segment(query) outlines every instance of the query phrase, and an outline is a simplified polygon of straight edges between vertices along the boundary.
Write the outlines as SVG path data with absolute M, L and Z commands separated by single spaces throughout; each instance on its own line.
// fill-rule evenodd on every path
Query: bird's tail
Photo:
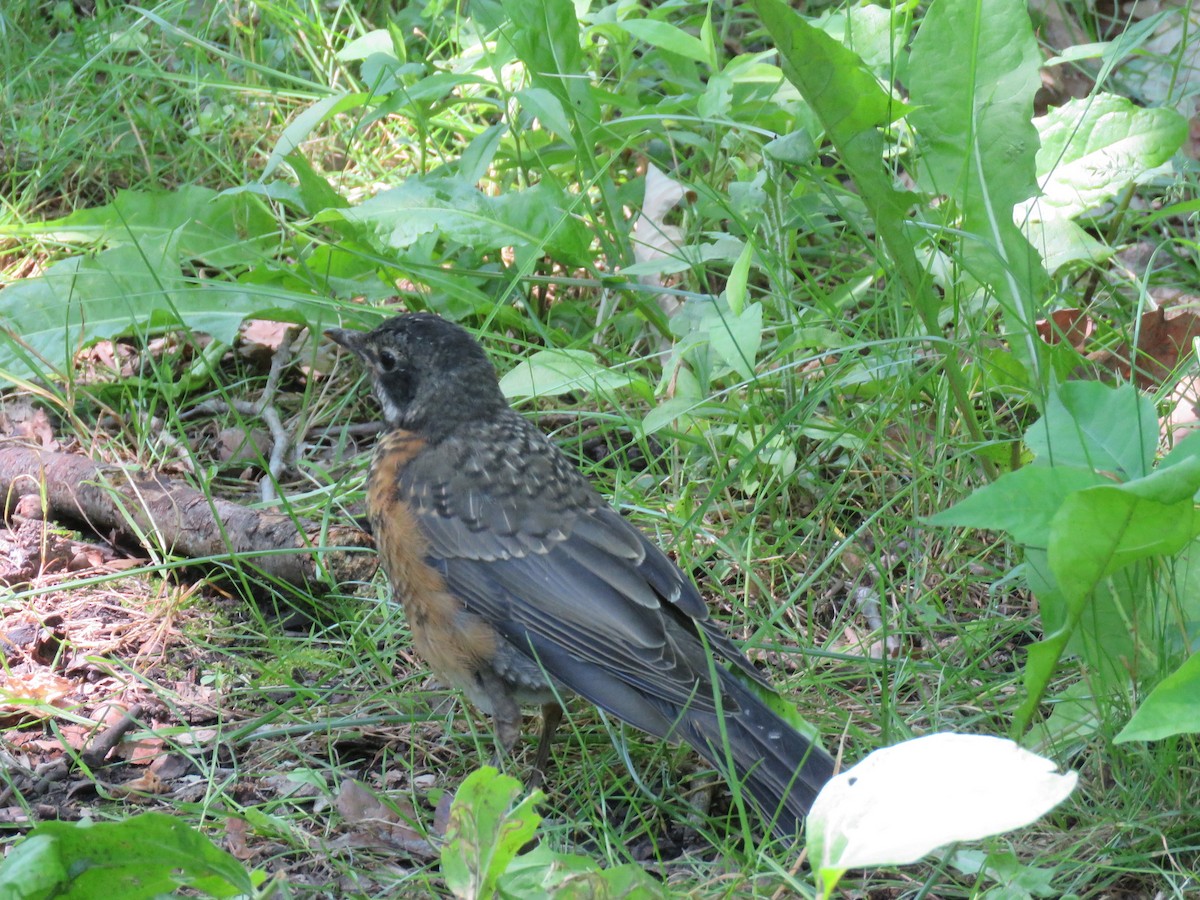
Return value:
M 686 713 L 679 732 L 697 751 L 731 780 L 736 779 L 780 837 L 795 838 L 820 789 L 834 775 L 834 761 L 826 751 L 786 722 L 749 688 L 728 672 L 720 669 L 722 717 L 701 709 Z

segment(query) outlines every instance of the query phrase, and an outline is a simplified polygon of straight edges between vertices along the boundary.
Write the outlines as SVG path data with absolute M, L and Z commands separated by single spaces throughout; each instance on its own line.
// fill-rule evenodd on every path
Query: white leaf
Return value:
M 978 839 L 1028 825 L 1069 796 L 1077 781 L 1076 772 L 1058 773 L 1054 762 L 1023 749 L 1010 740 L 980 735 L 934 734 L 875 751 L 857 765 L 833 778 L 819 793 L 808 819 L 808 847 L 813 864 L 826 879 L 850 868 L 912 863 L 945 844 Z
M 656 261 L 666 261 L 678 256 L 678 251 L 684 237 L 683 229 L 666 223 L 664 218 L 686 197 L 686 190 L 683 185 L 672 179 L 651 163 L 647 167 L 642 211 L 633 224 L 630 237 L 636 265 L 644 267 Z M 658 296 L 658 304 L 669 317 L 679 310 L 680 301 L 668 293 Z M 657 287 L 663 286 L 662 271 L 656 267 L 649 267 L 655 270 L 645 274 L 638 274 L 641 284 Z M 687 268 L 685 264 L 675 269 Z

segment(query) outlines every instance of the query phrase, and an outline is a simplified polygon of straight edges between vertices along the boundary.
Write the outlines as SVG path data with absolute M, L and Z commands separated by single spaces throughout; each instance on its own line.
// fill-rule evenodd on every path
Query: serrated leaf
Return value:
M 912 102 L 918 105 L 909 118 L 919 137 L 918 171 L 920 183 L 930 193 L 951 196 L 962 216 L 956 225 L 971 237 L 962 243 L 961 259 L 976 280 L 990 289 L 1006 314 L 1010 330 L 1018 334 L 1032 333 L 1048 278 L 1037 253 L 1014 220 L 1014 207 L 1037 193 L 1035 167 L 1038 135 L 1031 121 L 1034 94 L 1041 88 L 1039 70 L 1041 59 L 1025 0 L 989 0 L 988 4 L 944 1 L 931 4 L 914 38 L 907 72 Z M 1012 342 L 1013 347 L 1033 368 L 1045 349 L 1036 342 Z
M 105 247 L 141 244 L 149 254 L 170 240 L 174 251 L 180 258 L 200 260 L 217 267 L 241 265 L 253 260 L 278 240 L 278 224 L 259 198 L 246 192 L 218 193 L 210 189 L 197 186 L 185 186 L 174 192 L 119 191 L 112 203 L 77 211 L 63 218 L 28 225 L 0 228 L 0 233 L 47 237 L 59 241 Z
M 404 184 L 376 195 L 353 208 L 323 211 L 314 218 L 319 222 L 346 221 L 369 229 L 382 246 L 392 249 L 406 249 L 425 236 L 435 234 L 482 252 L 509 247 L 530 247 L 576 263 L 584 263 L 592 234 L 569 211 L 570 197 L 545 182 L 527 190 L 489 198 L 463 177 L 434 176 L 409 178 Z
M 182 276 L 174 239 L 167 238 L 111 248 L 92 257 L 74 257 L 57 263 L 40 276 L 15 283 L 0 291 L 0 373 L 11 378 L 49 377 L 65 371 L 77 351 L 98 341 L 128 335 L 143 336 L 182 327 L 208 334 L 220 342 L 232 343 L 243 320 L 252 316 L 266 317 L 267 311 L 284 311 L 299 318 L 320 318 L 322 307 L 317 298 L 276 290 L 269 294 L 254 294 L 237 285 L 220 282 L 195 283 Z
M 908 217 L 911 195 L 895 188 L 883 165 L 884 143 L 881 130 L 910 109 L 884 90 L 859 56 L 810 23 L 781 0 L 751 0 L 778 52 L 783 73 L 800 91 L 832 141 L 870 212 L 905 284 L 915 293 L 914 302 L 926 306 L 928 297 L 924 270 L 916 255 Z M 926 318 L 936 314 L 931 309 Z
M 591 90 L 591 84 L 580 44 L 580 28 L 573 3 L 568 0 L 501 0 L 507 19 L 508 36 L 534 87 L 544 88 L 554 94 L 572 118 L 577 146 L 590 143 L 589 135 L 601 118 L 599 108 Z M 587 145 L 587 153 L 595 149 Z

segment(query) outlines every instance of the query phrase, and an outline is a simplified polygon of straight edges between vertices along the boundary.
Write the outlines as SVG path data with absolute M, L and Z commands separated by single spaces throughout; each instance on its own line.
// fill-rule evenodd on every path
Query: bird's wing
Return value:
M 721 655 L 760 680 L 760 675 L 707 615 L 707 608 L 693 584 L 663 553 L 612 509 L 563 455 L 534 426 L 515 414 L 423 450 L 402 470 L 397 487 L 420 523 L 431 552 L 450 587 L 475 614 L 483 616 L 517 648 L 533 657 L 563 683 L 587 697 L 591 692 L 579 683 L 602 671 L 675 710 L 713 706 L 709 661 L 699 634 Z

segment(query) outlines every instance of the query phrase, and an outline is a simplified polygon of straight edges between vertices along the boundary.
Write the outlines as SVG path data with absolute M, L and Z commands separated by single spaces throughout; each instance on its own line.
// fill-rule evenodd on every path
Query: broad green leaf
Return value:
M 515 97 L 523 108 L 540 122 L 541 126 L 564 140 L 571 140 L 572 129 L 561 101 L 554 93 L 544 88 L 532 87 L 516 93 Z
M 332 317 L 323 299 L 285 292 L 253 293 L 236 284 L 208 281 L 198 284 L 182 276 L 175 241 L 168 239 L 115 247 L 90 257 L 75 257 L 57 263 L 40 276 L 15 283 L 0 292 L 0 373 L 11 378 L 49 377 L 64 372 L 78 351 L 98 341 L 128 335 L 144 336 L 181 327 L 206 333 L 227 345 L 232 343 L 242 322 L 249 316 L 268 316 L 282 320 L 319 323 Z
M 1078 779 L 1075 772 L 1059 773 L 1054 762 L 1023 749 L 1011 741 L 991 736 L 939 733 L 876 750 L 858 764 L 838 774 L 820 791 L 807 821 L 807 845 L 812 866 L 820 875 L 822 897 L 828 897 L 840 875 L 851 868 L 909 864 L 940 847 L 954 842 L 976 840 L 1028 825 L 1059 804 L 1072 792 Z
M 508 191 L 490 200 L 496 220 L 507 233 L 528 235 L 527 243 L 540 254 L 547 253 L 570 263 L 582 265 L 590 261 L 588 250 L 593 239 L 592 232 L 573 211 L 579 200 L 544 181 L 523 191 Z
M 1200 489 L 1200 458 L 1193 455 L 1177 458 L 1173 465 L 1160 464 L 1150 475 L 1122 484 L 1117 489 L 1137 498 L 1168 506 L 1190 506 L 1193 498 Z
M 709 318 L 709 339 L 713 350 L 726 364 L 746 380 L 753 379 L 759 349 L 762 341 L 763 319 L 763 309 L 761 303 L 751 303 L 738 315 L 733 315 L 731 310 L 725 316 L 715 312 Z
M 636 374 L 608 368 L 597 361 L 588 351 L 572 349 L 539 350 L 523 360 L 501 378 L 500 385 L 502 392 L 511 399 L 520 399 L 549 396 L 558 396 L 570 392 L 583 391 L 604 393 L 634 388 L 645 395 L 650 387 Z
M 1030 897 L 1061 897 L 1062 891 L 1054 885 L 1054 878 L 1063 866 L 1057 865 L 1047 868 L 1028 865 L 1012 851 L 982 850 L 970 850 L 957 848 L 948 855 L 946 862 L 963 874 L 976 877 L 982 876 L 997 883 L 997 887 L 977 896 L 982 900 L 1026 900 Z
M 1039 138 L 1032 122 L 1033 96 L 1040 87 L 1039 68 L 1041 61 L 1026 5 L 1018 0 L 997 0 L 984 4 L 955 0 L 933 0 L 914 38 L 909 74 L 914 109 L 909 118 L 920 134 L 918 172 L 922 183 L 933 194 L 949 195 L 959 201 L 965 219 L 974 220 L 987 213 L 990 206 L 1008 211 L 1011 228 L 1011 207 L 1037 193 L 1035 162 Z
M 751 0 L 769 36 L 779 51 L 781 68 L 811 107 L 855 182 L 855 186 L 870 211 L 901 278 L 907 286 L 928 327 L 936 324 L 937 306 L 928 288 L 928 280 L 915 251 L 918 235 L 907 217 L 912 195 L 896 188 L 883 163 L 885 149 L 882 131 L 909 109 L 884 90 L 859 56 L 808 22 L 782 0 Z
M 297 115 L 281 134 L 266 163 L 260 179 L 265 180 L 271 177 L 278 166 L 306 140 L 315 128 L 327 120 L 342 113 L 359 108 L 372 101 L 372 94 L 365 92 L 339 92 L 316 102 Z
M 1139 181 L 1153 169 L 1168 161 L 1187 137 L 1187 121 L 1173 109 L 1139 107 L 1125 97 L 1102 92 L 1087 98 L 1070 100 L 1034 120 L 1042 144 L 1037 156 L 1037 172 L 1041 188 L 1036 207 L 1043 216 L 1051 212 L 1066 216 L 1079 215 L 1113 198 L 1130 183 Z
M 599 109 L 591 90 L 591 84 L 580 43 L 580 28 L 573 3 L 568 0 L 501 0 L 509 21 L 506 33 L 518 57 L 525 66 L 533 87 L 546 89 L 556 96 L 565 110 L 569 111 L 576 127 L 573 131 L 577 147 L 583 152 L 592 132 L 601 119 Z M 586 146 L 587 153 L 594 153 L 595 146 Z
M 1035 322 L 1040 315 L 1047 277 L 1037 254 L 1013 220 L 1014 206 L 1036 194 L 1035 160 L 1038 134 L 1031 122 L 1034 96 L 1041 86 L 1039 71 L 1042 58 L 1035 39 L 1026 3 L 1021 0 L 935 0 L 929 7 L 913 41 L 908 70 L 908 83 L 915 108 L 909 119 L 918 135 L 918 180 L 929 193 L 947 195 L 955 201 L 962 218 L 955 226 L 965 233 L 961 256 L 969 271 L 994 294 L 1006 314 L 1010 330 L 1023 339 L 1012 343 L 1015 351 L 1036 373 L 1045 347 L 1036 339 Z
M 740 316 L 744 309 L 747 296 L 747 287 L 749 270 L 753 255 L 753 245 L 748 241 L 744 246 L 730 273 L 726 286 L 726 300 L 731 310 L 735 316 Z
M 707 417 L 716 418 L 728 412 L 727 407 L 710 401 L 703 397 L 684 396 L 677 394 L 651 408 L 642 420 L 642 434 L 647 435 L 653 434 L 680 420 L 679 430 L 687 430 L 693 420 Z
M 1123 481 L 1139 478 L 1150 470 L 1158 437 L 1158 423 L 1152 402 L 1129 383 L 1115 388 L 1097 382 L 1075 381 L 1062 384 L 1048 398 L 1044 416 L 1028 429 L 1024 437 L 1026 444 L 1036 456 L 1039 465 L 1066 466 L 1092 469 Z
M 550 253 L 572 263 L 584 263 L 591 236 L 586 227 L 568 211 L 573 199 L 545 182 L 526 190 L 490 197 L 461 177 L 414 177 L 351 208 L 324 211 L 314 218 L 319 222 L 346 221 L 369 229 L 384 247 L 403 250 L 427 235 L 436 234 L 481 252 L 514 246 Z
M 395 51 L 395 46 L 391 33 L 385 29 L 374 29 L 346 43 L 336 54 L 336 58 L 341 62 L 361 61 L 376 53 L 394 55 Z
M 1171 450 L 1160 462 L 1159 469 L 1170 467 L 1185 461 L 1200 458 L 1200 432 L 1193 431 L 1175 445 Z
M 1115 738 L 1116 742 L 1159 740 L 1173 735 L 1200 732 L 1200 653 L 1193 653 L 1181 667 L 1157 685 L 1146 698 L 1127 724 Z
M 105 897 L 144 900 L 172 894 L 176 888 L 186 886 L 206 896 L 222 898 L 250 895 L 265 877 L 262 873 L 249 873 L 234 857 L 213 845 L 209 839 L 176 817 L 158 813 L 147 813 L 116 822 L 43 822 L 35 827 L 28 838 L 16 845 L 0 865 L 0 898 L 83 900 Z
M 318 222 L 346 221 L 370 229 L 385 248 L 404 249 L 426 235 L 439 233 L 459 243 L 488 249 L 507 245 L 519 239 L 522 244 L 533 240 L 531 235 L 508 236 L 499 234 L 487 197 L 471 183 L 459 178 L 433 176 L 410 178 L 397 187 L 383 191 L 352 208 L 323 211 L 314 218 Z
M 52 836 L 42 833 L 30 835 L 15 844 L 0 864 L 0 900 L 46 900 L 59 896 L 63 885 L 69 884 L 71 879 L 68 869 L 70 861 L 63 859 L 56 842 Z
M 638 864 L 633 863 L 606 869 L 598 868 L 595 862 L 585 856 L 556 852 L 544 843 L 514 859 L 499 882 L 497 896 L 503 900 L 551 900 L 587 900 L 591 898 L 620 898 L 624 900 L 651 900 L 664 897 L 663 891 Z
M 1048 543 L 1051 522 L 1068 497 L 1080 490 L 1104 484 L 1106 479 L 1088 469 L 1066 467 L 1024 466 L 978 489 L 955 505 L 925 519 L 931 525 L 981 528 L 1005 531 L 1020 545 L 1044 548 Z
M 1115 251 L 1098 241 L 1072 220 L 1063 216 L 1045 215 L 1036 206 L 1029 216 L 1019 207 L 1014 214 L 1028 239 L 1041 256 L 1045 269 L 1052 273 L 1065 265 L 1082 261 L 1099 262 L 1107 259 Z
M 316 171 L 303 153 L 298 152 L 287 155 L 286 160 L 299 182 L 299 197 L 303 205 L 301 211 L 310 216 L 326 208 L 341 208 L 349 206 L 349 202 L 336 190 L 322 174 Z
M 518 803 L 513 804 L 524 789 L 517 779 L 500 773 L 493 767 L 485 766 L 468 776 L 459 787 L 451 807 L 450 821 L 441 854 L 442 870 L 447 885 L 454 895 L 465 900 L 495 897 L 499 880 L 525 844 L 533 837 L 542 818 L 532 809 L 542 795 L 537 790 Z
M 1138 661 L 1125 635 L 1139 632 L 1146 640 L 1155 628 L 1155 610 L 1149 609 L 1147 622 L 1139 615 L 1145 604 L 1146 574 L 1134 571 L 1127 579 L 1116 579 L 1118 590 L 1096 593 L 1102 580 L 1146 558 L 1173 555 L 1192 543 L 1200 529 L 1191 499 L 1168 504 L 1143 499 L 1125 486 L 1105 486 L 1085 489 L 1069 496 L 1051 523 L 1047 560 L 1058 588 L 1051 594 L 1038 593 L 1044 621 L 1060 623 L 1044 640 L 1029 647 L 1025 675 L 1027 697 L 1013 720 L 1017 734 L 1026 729 L 1067 647 L 1078 638 L 1103 691 L 1119 687 L 1119 680 L 1138 673 Z
M 1074 493 L 1067 498 L 1051 523 L 1048 550 L 1050 566 L 1061 589 L 1069 596 L 1083 597 L 1090 592 L 1100 579 L 1134 562 L 1154 556 L 1169 556 L 1182 550 L 1199 533 L 1195 508 L 1190 498 L 1172 503 L 1163 503 L 1141 498 L 1132 492 L 1116 486 L 1098 486 Z
M 44 237 L 59 241 L 109 247 L 133 244 L 146 246 L 149 254 L 169 240 L 180 258 L 203 261 L 216 267 L 237 266 L 259 261 L 265 252 L 278 242 L 278 224 L 259 198 L 246 193 L 219 194 L 211 189 L 195 186 L 185 186 L 174 192 L 120 191 L 111 204 L 80 210 L 57 220 L 0 229 L 0 233 Z
M 715 48 L 706 45 L 698 38 L 667 22 L 643 18 L 629 18 L 614 23 L 620 28 L 644 43 L 679 55 L 715 69 L 717 64 Z
M 483 179 L 491 167 L 503 139 L 509 132 L 508 125 L 504 123 L 497 123 L 486 128 L 473 138 L 458 160 L 457 169 L 459 176 L 466 182 L 476 184 Z
M 846 5 L 825 14 L 815 23 L 831 36 L 857 54 L 870 69 L 883 80 L 905 82 L 903 67 L 905 59 L 904 48 L 912 15 L 908 15 L 895 4 L 890 7 L 868 2 L 859 2 Z
M 763 151 L 765 155 L 777 161 L 793 165 L 802 165 L 810 163 L 817 157 L 818 149 L 811 135 L 806 129 L 800 129 L 777 138 L 765 145 Z

